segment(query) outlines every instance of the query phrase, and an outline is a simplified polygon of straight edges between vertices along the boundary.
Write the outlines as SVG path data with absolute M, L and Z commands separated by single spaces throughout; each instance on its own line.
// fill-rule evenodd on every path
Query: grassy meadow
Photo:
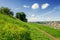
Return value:
M 7 15 L 0 14 L 0 40 L 54 40 L 56 38 L 60 38 L 60 30 L 56 29 L 50 28 L 47 26 L 42 25 L 34 23 L 29 23 L 23 22 L 16 18 L 12 17 L 11 17 Z M 55 38 L 53 38 L 46 34 L 47 33 L 53 36 Z M 43 32 L 41 31 L 45 31 L 45 33 Z

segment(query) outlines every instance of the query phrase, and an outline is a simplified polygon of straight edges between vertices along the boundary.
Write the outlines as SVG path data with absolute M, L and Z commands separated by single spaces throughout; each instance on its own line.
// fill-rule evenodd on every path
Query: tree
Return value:
M 20 19 L 22 21 L 27 22 L 26 16 L 24 12 L 17 12 L 16 14 L 16 18 Z
M 1 7 L 0 9 L 0 13 L 12 16 L 15 15 L 13 13 L 9 8 L 5 7 Z

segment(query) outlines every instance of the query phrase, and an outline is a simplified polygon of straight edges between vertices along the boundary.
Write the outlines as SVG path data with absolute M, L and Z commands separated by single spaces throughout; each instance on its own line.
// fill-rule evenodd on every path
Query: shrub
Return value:
M 15 15 L 13 13 L 9 8 L 5 7 L 1 7 L 0 9 L 0 13 L 5 14 L 11 16 Z
M 20 19 L 22 21 L 27 22 L 26 16 L 24 12 L 17 12 L 16 14 L 16 18 Z

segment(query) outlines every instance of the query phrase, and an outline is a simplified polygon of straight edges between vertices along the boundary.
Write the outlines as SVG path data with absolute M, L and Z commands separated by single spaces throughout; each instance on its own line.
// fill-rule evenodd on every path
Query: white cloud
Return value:
M 15 8 L 15 10 L 19 10 L 21 8 Z
M 47 3 L 43 4 L 42 4 L 41 8 L 44 9 L 45 9 L 50 5 Z
M 40 18 L 34 17 L 28 17 L 28 21 L 31 22 L 35 22 L 40 20 Z
M 32 14 L 31 17 L 34 17 L 35 15 L 36 14 Z
M 10 8 L 10 9 L 15 10 L 20 10 L 20 8 L 18 7 L 14 8 Z
M 23 5 L 24 8 L 29 8 L 31 6 Z
M 44 17 L 38 16 L 40 17 L 36 16 L 34 17 L 27 17 L 27 18 L 29 22 L 33 22 L 44 21 L 51 21 L 52 18 L 50 17 L 46 17 L 42 16 Z
M 38 3 L 34 3 L 32 6 L 32 9 L 38 9 L 39 8 L 39 4 Z
M 29 23 L 30 22 L 34 22 L 39 21 L 43 21 L 43 18 L 38 15 L 33 14 L 29 17 L 27 17 Z

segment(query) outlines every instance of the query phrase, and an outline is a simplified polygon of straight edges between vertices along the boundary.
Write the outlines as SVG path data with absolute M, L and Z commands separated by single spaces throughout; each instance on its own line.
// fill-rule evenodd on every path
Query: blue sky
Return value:
M 6 7 L 11 8 L 11 9 L 14 13 L 15 15 L 17 11 L 18 12 L 25 12 L 25 13 L 27 16 L 28 21 L 35 21 L 33 22 L 38 21 L 60 21 L 60 7 L 59 3 L 60 5 L 60 0 L 0 0 L 0 7 L 3 7 L 1 6 Z

